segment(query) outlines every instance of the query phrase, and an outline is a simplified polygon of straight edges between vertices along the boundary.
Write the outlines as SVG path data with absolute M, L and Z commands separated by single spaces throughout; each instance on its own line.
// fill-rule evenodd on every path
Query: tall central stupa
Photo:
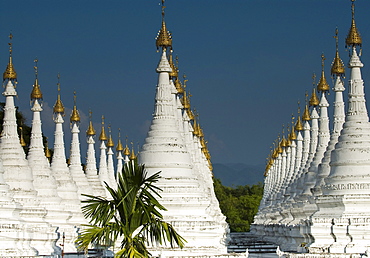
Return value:
M 156 40 L 156 45 L 161 51 L 161 57 L 156 70 L 158 74 L 158 83 L 156 89 L 155 104 L 152 122 L 142 150 L 139 155 L 139 161 L 145 165 L 149 175 L 161 171 L 161 178 L 157 185 L 163 190 L 161 194 L 161 203 L 168 209 L 163 214 L 166 221 L 170 222 L 187 241 L 184 249 L 171 249 L 167 247 L 154 248 L 151 253 L 155 255 L 160 253 L 166 256 L 211 256 L 227 253 L 226 243 L 228 228 L 225 217 L 220 211 L 218 202 L 214 193 L 211 168 L 203 136 L 203 132 L 189 108 L 190 104 L 183 87 L 179 83 L 177 71 L 172 61 L 172 38 L 166 27 L 164 16 L 164 1 L 162 1 L 162 25 Z

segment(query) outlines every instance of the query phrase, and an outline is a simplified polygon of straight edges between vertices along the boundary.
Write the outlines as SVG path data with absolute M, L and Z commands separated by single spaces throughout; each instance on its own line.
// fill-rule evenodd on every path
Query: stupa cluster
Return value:
M 308 101 L 306 93 L 306 104 L 302 115 L 298 111 L 298 118 L 286 135 L 282 135 L 277 141 L 266 166 L 265 176 L 264 194 L 251 231 L 280 247 L 279 255 L 283 257 L 361 257 L 368 254 L 370 247 L 370 126 L 365 102 L 364 85 L 361 73 L 362 63 L 360 59 L 362 40 L 355 23 L 354 0 L 352 0 L 352 22 L 346 41 L 350 56 L 348 67 L 349 82 L 345 87 L 345 69 L 338 50 L 338 31 L 336 31 L 336 52 L 331 68 L 331 74 L 334 79 L 333 91 L 335 99 L 332 105 L 334 109 L 332 122 L 329 121 L 327 95 L 330 88 L 324 73 L 324 56 L 322 56 L 322 71 L 320 80 Z M 348 103 L 343 102 L 343 93 L 348 88 Z
M 22 257 L 58 254 L 62 252 L 77 252 L 74 242 L 81 224 L 87 223 L 82 214 L 81 207 L 82 194 L 92 194 L 107 197 L 103 186 L 105 181 L 112 187 L 115 183 L 115 170 L 112 162 L 114 145 L 111 134 L 107 137 L 103 124 L 100 136 L 101 146 L 99 170 L 96 161 L 94 143 L 95 130 L 91 121 L 86 133 L 88 146 L 86 165 L 84 170 L 81 164 L 81 158 L 79 136 L 80 131 L 79 127 L 80 117 L 76 105 L 76 95 L 73 109 L 70 117 L 72 138 L 68 165 L 66 160 L 63 127 L 65 109 L 61 100 L 59 82 L 58 86 L 58 97 L 54 106 L 55 135 L 53 153 L 44 145 L 41 122 L 42 102 L 43 97 L 38 80 L 37 61 L 36 59 L 35 73 L 36 77 L 31 93 L 32 128 L 27 156 L 23 147 L 27 147 L 22 132 L 17 125 L 16 110 L 14 99 L 16 95 L 17 75 L 12 60 L 12 42 L 10 48 L 9 62 L 3 75 L 4 96 L 5 100 L 3 126 L 0 142 L 0 257 Z M 133 157 L 127 147 L 123 148 L 120 139 L 117 146 L 118 160 L 117 169 L 122 169 L 122 160 L 128 162 Z
M 81 201 L 85 198 L 82 194 L 101 196 L 109 198 L 109 192 L 105 191 L 104 182 L 114 188 L 116 183 L 115 174 L 121 171 L 124 163 L 136 158 L 134 152 L 123 146 L 120 139 L 116 146 L 117 164 L 114 164 L 114 145 L 111 133 L 107 137 L 103 118 L 100 136 L 100 155 L 97 163 L 95 148 L 95 131 L 91 119 L 86 132 L 87 142 L 87 150 L 85 166 L 81 166 L 79 115 L 74 94 L 74 105 L 70 118 L 72 138 L 68 163 L 66 159 L 63 126 L 65 109 L 61 100 L 59 78 L 57 99 L 53 109 L 55 126 L 53 154 L 44 146 L 41 122 L 42 102 L 42 93 L 38 80 L 37 59 L 35 69 L 35 82 L 31 92 L 32 130 L 27 155 L 23 148 L 26 144 L 17 124 L 15 103 L 17 76 L 12 59 L 12 43 L 10 43 L 9 62 L 3 75 L 4 95 L 5 99 L 3 129 L 0 140 L 0 257 L 37 257 L 42 256 L 55 257 L 63 253 L 73 253 L 77 251 L 74 243 L 82 224 L 88 223 L 83 216 L 81 209 Z M 162 171 L 158 187 L 163 189 L 161 202 L 167 209 L 164 216 L 188 242 L 183 250 L 165 247 L 156 247 L 151 250 L 153 255 L 180 257 L 210 257 L 227 253 L 226 247 L 228 228 L 226 221 L 220 210 L 213 188 L 210 157 L 203 132 L 190 106 L 190 99 L 185 90 L 187 80 L 181 82 L 178 76 L 178 69 L 172 59 L 172 39 L 164 20 L 164 7 L 162 2 L 162 26 L 156 41 L 157 47 L 162 53 L 157 69 L 159 75 L 152 124 L 139 157 L 139 162 L 145 164 L 149 174 Z

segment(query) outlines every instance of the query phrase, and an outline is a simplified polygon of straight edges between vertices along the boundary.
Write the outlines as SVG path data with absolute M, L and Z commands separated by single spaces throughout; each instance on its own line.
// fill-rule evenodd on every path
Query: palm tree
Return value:
M 139 165 L 135 159 L 125 164 L 123 171 L 118 174 L 117 190 L 110 187 L 105 183 L 106 187 L 112 198 L 110 199 L 89 195 L 84 195 L 89 199 L 82 201 L 87 204 L 81 209 L 86 218 L 90 220 L 90 225 L 83 225 L 86 227 L 76 241 L 78 247 L 86 251 L 89 246 L 111 246 L 119 240 L 121 249 L 116 253 L 116 257 L 138 257 L 142 258 L 149 257 L 150 253 L 147 248 L 147 244 L 156 245 L 160 245 L 169 243 L 172 248 L 176 246 L 182 248 L 186 240 L 180 236 L 172 226 L 172 225 L 164 221 L 160 211 L 166 210 L 158 201 L 156 197 L 160 197 L 158 192 L 162 190 L 154 185 L 160 177 L 160 171 L 148 177 L 147 173 L 143 165 Z

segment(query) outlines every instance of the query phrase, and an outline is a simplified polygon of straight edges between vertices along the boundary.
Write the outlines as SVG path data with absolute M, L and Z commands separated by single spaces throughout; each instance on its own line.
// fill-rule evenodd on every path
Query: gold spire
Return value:
M 275 159 L 277 158 L 279 153 L 278 152 L 277 148 L 275 148 L 272 155 L 272 158 Z
M 109 124 L 108 128 L 109 132 L 109 136 L 106 146 L 108 147 L 112 147 L 110 148 L 114 147 L 114 144 L 111 133 L 111 127 Z
M 318 106 L 319 104 L 319 100 L 317 96 L 315 88 L 314 88 L 312 92 L 312 93 L 309 103 L 310 106 Z
M 134 149 L 132 141 L 131 143 L 132 146 L 131 151 L 131 155 L 129 157 L 130 160 L 134 160 L 136 157 L 136 156 L 134 152 Z
M 117 152 L 122 151 L 124 150 L 121 140 L 121 136 L 120 129 L 119 127 L 118 142 L 116 148 L 116 150 Z
M 35 83 L 34 83 L 32 91 L 30 96 L 31 98 L 31 100 L 40 99 L 44 98 L 43 97 L 42 93 L 40 89 L 40 87 L 38 83 L 38 67 L 37 62 L 38 64 L 38 60 L 37 58 L 34 60 L 35 64 L 34 68 L 35 70 Z
M 181 102 L 183 105 L 184 109 L 189 109 L 190 107 L 190 103 L 187 97 L 186 91 L 184 91 L 183 96 L 182 100 L 181 98 Z
M 326 59 L 324 55 L 324 54 L 321 55 L 322 61 L 322 70 L 321 77 L 317 86 L 318 91 L 324 92 L 329 91 L 330 88 L 325 77 L 324 68 L 324 62 Z
M 71 124 L 73 122 L 80 122 L 80 116 L 76 106 L 76 91 L 74 91 L 74 105 L 70 119 Z
M 108 140 L 108 138 L 105 132 L 104 121 L 104 116 L 102 116 L 102 127 L 101 132 L 99 138 L 100 141 L 104 141 Z
M 362 45 L 362 40 L 359 32 L 356 26 L 355 21 L 355 3 L 354 5 L 355 0 L 351 0 L 352 2 L 352 20 L 351 27 L 347 36 L 346 41 L 346 46 L 352 46 L 352 47 L 357 45 L 360 46 Z
M 287 129 L 288 134 L 286 139 L 286 143 L 287 147 L 291 146 L 292 142 L 291 138 L 290 140 L 290 135 L 291 137 L 289 126 Z
M 336 28 L 335 35 L 334 37 L 336 41 L 336 52 L 335 57 L 332 64 L 331 69 L 331 75 L 335 75 L 339 76 L 344 75 L 345 71 L 345 70 L 343 62 L 339 56 L 338 45 L 338 28 Z
M 130 155 L 130 151 L 127 144 L 127 135 L 126 138 L 126 143 L 123 153 L 125 156 L 129 156 Z
M 45 155 L 49 160 L 50 162 L 50 158 L 52 157 L 52 155 L 49 148 L 48 147 L 48 142 L 46 139 L 45 148 L 45 152 L 44 150 L 45 154 Z
M 284 135 L 283 136 L 283 137 L 280 143 L 280 147 L 287 147 L 287 142 Z
M 284 130 L 285 132 L 284 126 L 283 124 L 282 136 L 282 140 L 280 141 L 280 145 L 281 147 L 285 147 L 289 146 L 287 145 L 287 141 L 285 137 L 285 133 Z
M 178 72 L 179 74 L 178 63 L 178 56 L 176 56 L 176 66 L 175 68 L 177 72 L 177 76 L 175 81 L 174 83 L 177 90 L 179 94 L 183 94 L 184 92 L 184 87 L 182 85 L 180 80 L 179 79 Z M 186 78 L 185 74 L 184 76 L 184 80 Z
M 190 100 L 187 95 L 186 92 L 186 83 L 188 80 L 187 81 L 185 73 L 183 77 L 184 79 L 184 87 L 182 88 L 183 98 L 182 97 L 181 102 L 183 105 L 184 109 L 190 109 Z M 189 97 L 191 96 L 189 93 Z
M 169 46 L 172 50 L 172 38 L 171 33 L 167 30 L 165 22 L 165 11 L 164 11 L 166 7 L 164 5 L 165 0 L 162 0 L 162 26 L 156 38 L 156 46 L 158 50 L 161 46 L 164 50 L 165 49 Z
M 298 116 L 297 121 L 295 126 L 295 130 L 298 131 L 302 131 L 304 129 L 302 123 L 300 115 L 300 103 L 298 100 Z
M 294 129 L 294 125 L 293 123 L 291 131 L 289 135 L 289 139 L 292 141 L 297 139 L 297 136 Z M 293 120 L 292 122 L 294 123 Z
M 178 71 L 174 64 L 173 59 L 173 54 L 172 56 L 173 50 L 170 50 L 169 61 L 170 66 L 172 71 L 169 74 L 170 77 L 174 77 L 177 78 L 178 76 Z
M 204 136 L 203 129 L 201 128 L 199 123 L 198 122 L 199 132 L 199 137 L 203 138 Z
M 294 125 L 294 120 L 295 118 L 293 114 L 292 113 L 292 118 L 291 125 L 292 123 L 291 127 L 291 131 L 289 135 L 290 142 L 291 141 L 296 140 L 297 138 L 297 136 L 295 132 Z
M 57 100 L 55 104 L 53 109 L 54 113 L 59 113 L 64 114 L 64 107 L 60 97 L 60 76 L 59 72 L 57 76 L 58 80 L 58 84 L 57 82 L 58 90 L 58 95 Z
M 93 136 L 97 133 L 96 132 L 94 128 L 92 122 L 92 113 L 90 109 L 89 114 L 89 119 L 90 119 L 88 128 L 86 132 L 87 136 Z
M 199 136 L 200 135 L 198 123 L 197 123 L 196 119 L 194 119 L 193 128 L 193 133 L 195 136 Z
M 24 139 L 23 134 L 23 126 L 21 126 L 20 129 L 21 133 L 20 131 L 20 143 L 22 147 L 25 147 L 27 145 Z
M 305 121 L 310 121 L 311 119 L 309 112 L 308 105 L 306 104 L 302 117 L 302 120 Z
M 7 80 L 5 79 L 12 80 L 16 80 L 17 78 L 17 74 L 14 68 L 12 61 L 12 41 L 13 35 L 10 33 L 9 37 L 10 41 L 8 44 L 9 46 L 9 61 L 7 65 L 6 69 L 3 74 L 3 81 Z
M 311 120 L 308 106 L 307 104 L 308 100 L 308 94 L 306 90 L 305 97 L 305 102 L 306 102 L 304 111 L 302 117 L 303 121 L 309 121 Z
M 181 82 L 178 77 L 177 78 L 174 83 L 177 90 L 179 94 L 183 94 L 184 93 L 184 89 L 181 83 Z
M 282 150 L 280 139 L 280 135 L 279 138 L 277 141 L 277 153 L 279 154 L 283 153 L 283 148 Z
M 313 89 L 311 97 L 309 101 L 309 105 L 311 106 L 315 106 L 314 107 L 318 105 L 319 105 L 319 100 L 316 93 L 315 84 L 315 79 L 316 77 L 315 72 L 312 77 L 313 81 L 314 88 Z

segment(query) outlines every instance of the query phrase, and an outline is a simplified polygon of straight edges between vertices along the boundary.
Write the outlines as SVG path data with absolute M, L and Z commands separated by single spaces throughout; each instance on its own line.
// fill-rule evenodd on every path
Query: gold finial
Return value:
M 276 142 L 277 146 L 277 153 L 279 154 L 283 153 L 283 150 L 280 143 L 281 142 L 280 138 L 280 134 L 277 140 L 277 144 Z
M 291 128 L 287 127 L 287 132 L 286 143 L 287 147 L 291 146 L 292 142 L 290 138 L 290 133 L 291 135 L 290 129 Z
M 330 88 L 325 77 L 324 68 L 324 62 L 326 59 L 324 55 L 324 54 L 321 55 L 322 63 L 322 70 L 321 77 L 317 86 L 318 91 L 324 92 L 329 91 L 329 87 Z
M 190 102 L 187 97 L 185 90 L 184 93 L 182 100 L 182 103 L 185 109 L 190 109 Z
M 8 44 L 9 46 L 9 61 L 7 65 L 6 69 L 3 74 L 3 81 L 7 80 L 5 79 L 12 80 L 16 80 L 17 78 L 17 74 L 14 68 L 14 66 L 12 62 L 12 40 L 13 36 L 12 33 L 10 33 L 9 38 L 10 40 Z
M 346 46 L 351 47 L 357 46 L 357 45 L 361 47 L 362 43 L 362 39 L 360 34 L 356 26 L 355 21 L 355 3 L 354 5 L 355 0 L 351 0 L 352 2 L 352 18 L 351 27 L 347 36 L 346 41 Z
M 298 116 L 297 121 L 295 126 L 295 130 L 298 131 L 302 131 L 304 129 L 302 123 L 300 115 L 300 101 L 298 101 Z
M 282 139 L 280 143 L 281 148 L 282 147 L 287 147 L 287 145 L 288 147 L 287 142 L 285 138 L 285 125 L 283 125 L 282 128 Z
M 200 128 L 197 122 L 197 119 L 194 119 L 193 129 L 193 133 L 194 135 L 199 137 L 200 136 L 200 132 L 199 130 Z M 196 114 L 196 117 L 198 117 L 198 114 Z
M 63 104 L 60 97 L 60 75 L 59 72 L 57 76 L 58 80 L 57 87 L 58 91 L 58 95 L 57 100 L 55 104 L 53 109 L 54 113 L 59 113 L 64 114 L 65 109 L 64 108 Z
M 124 149 L 121 141 L 121 137 L 120 128 L 117 130 L 119 130 L 118 137 L 118 142 L 116 148 L 116 150 L 117 152 L 125 150 Z
M 172 50 L 172 38 L 171 33 L 167 30 L 165 22 L 165 9 L 164 0 L 162 0 L 162 26 L 156 38 L 156 46 L 158 50 L 161 46 L 165 52 L 167 47 L 171 48 Z
M 294 129 L 294 118 L 295 120 L 293 113 L 292 115 L 292 126 L 291 131 L 289 135 L 289 139 L 292 141 L 297 139 L 297 136 Z
M 331 75 L 335 75 L 340 76 L 344 75 L 345 71 L 344 65 L 342 60 L 341 59 L 339 55 L 338 46 L 338 29 L 337 27 L 335 31 L 335 35 L 334 37 L 336 41 L 336 52 L 335 57 L 332 63 L 331 70 Z
M 173 77 L 177 78 L 178 76 L 178 71 L 174 64 L 173 59 L 173 51 L 171 48 L 169 58 L 169 63 L 172 71 L 169 74 L 169 76 L 173 78 Z
M 191 121 L 192 121 L 196 118 L 195 117 L 191 109 L 187 109 L 186 111 L 187 111 L 188 116 Z
M 74 91 L 74 105 L 71 115 L 70 120 L 71 124 L 73 122 L 80 122 L 80 116 L 76 106 L 76 91 Z
M 106 146 L 111 148 L 114 147 L 114 144 L 111 133 L 111 125 L 108 126 L 109 136 Z
M 302 116 L 302 120 L 305 121 L 310 121 L 311 119 L 309 112 L 308 106 L 306 103 L 305 108 Z
M 127 140 L 128 142 L 127 137 L 126 135 L 126 143 L 125 148 L 123 154 L 126 156 L 130 156 L 130 151 L 128 147 Z
M 96 132 L 93 126 L 92 121 L 92 112 L 93 111 L 89 110 L 89 126 L 86 132 L 86 135 L 89 136 L 93 136 L 97 133 Z
M 45 156 L 48 158 L 49 162 L 52 156 L 50 149 L 48 147 L 48 142 L 46 137 L 46 141 L 44 149 L 45 148 L 44 154 L 45 152 Z
M 21 132 L 20 133 L 20 143 L 22 147 L 25 147 L 27 145 L 24 139 L 23 134 L 23 124 L 20 128 L 19 126 Z
M 199 130 L 198 128 L 199 133 L 199 137 L 202 138 L 204 137 L 203 129 L 201 127 L 199 122 L 198 121 L 198 126 Z
M 132 141 L 131 143 L 131 147 L 132 145 L 130 157 L 129 158 L 130 160 L 134 160 L 136 157 L 134 150 L 133 143 Z
M 313 87 L 314 85 L 311 97 L 309 101 L 309 105 L 314 107 L 319 105 L 319 100 L 316 93 L 315 81 L 316 77 L 315 72 L 312 77 L 313 81 Z
M 180 80 L 179 79 L 178 72 L 179 74 L 178 63 L 178 56 L 176 56 L 176 66 L 175 68 L 177 72 L 177 76 L 175 82 L 174 81 L 175 85 L 175 86 L 178 92 L 178 94 L 182 94 L 184 93 L 184 89 L 182 85 Z
M 311 119 L 308 106 L 308 93 L 306 90 L 305 97 L 305 107 L 302 117 L 303 121 L 310 121 Z
M 30 96 L 31 100 L 31 101 L 37 99 L 42 99 L 43 97 L 40 87 L 40 85 L 38 83 L 38 60 L 37 58 L 34 60 L 35 64 L 34 68 L 35 72 L 35 83 L 34 83 L 32 91 Z
M 100 141 L 104 141 L 108 140 L 108 138 L 105 132 L 104 121 L 104 116 L 102 116 L 102 127 L 101 132 L 99 138 Z

